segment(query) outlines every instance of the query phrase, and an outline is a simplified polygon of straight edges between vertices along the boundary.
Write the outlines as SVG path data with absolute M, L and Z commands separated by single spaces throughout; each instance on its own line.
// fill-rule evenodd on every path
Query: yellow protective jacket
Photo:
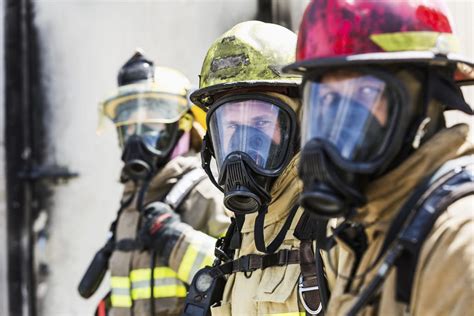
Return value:
M 225 287 L 222 301 L 220 306 L 211 308 L 212 316 L 227 315 L 274 315 L 281 316 L 304 315 L 304 310 L 298 301 L 297 284 L 300 273 L 300 264 L 292 264 L 284 266 L 275 266 L 260 270 L 253 271 L 249 277 L 245 276 L 243 272 L 238 272 L 230 275 Z M 297 202 L 302 186 L 297 176 L 297 167 L 300 155 L 296 155 L 274 184 L 271 191 L 272 200 L 265 218 L 264 233 L 266 244 L 273 240 L 283 225 L 291 209 Z M 247 215 L 242 231 L 242 245 L 234 257 L 238 258 L 249 254 L 263 254 L 256 250 L 254 235 L 254 225 L 256 215 Z M 279 249 L 298 249 L 300 242 L 293 235 L 295 227 L 303 211 L 299 208 L 283 242 Z
M 175 247 L 172 254 L 173 258 L 169 267 L 162 266 L 157 259 L 154 270 L 154 303 L 156 315 L 179 315 L 182 309 L 187 288 L 195 272 L 205 265 L 212 264 L 215 238 L 224 233 L 230 221 L 225 212 L 222 193 L 205 177 L 188 194 L 178 211 L 183 222 L 189 225 L 187 230 Z M 151 307 L 150 303 L 151 290 L 150 286 L 151 278 L 151 254 L 147 251 L 125 251 L 115 250 L 110 258 L 109 269 L 111 273 L 111 315 L 118 316 L 132 316 L 150 315 Z M 152 180 L 144 199 L 144 205 L 156 201 L 162 201 L 181 176 L 196 168 L 200 168 L 200 160 L 199 155 L 191 153 L 184 156 L 177 157 L 166 164 Z M 132 203 L 123 210 L 118 220 L 116 232 L 116 242 L 125 239 L 135 239 L 141 223 L 141 216 L 136 207 L 137 193 L 132 182 L 128 182 L 125 187 L 123 200 L 127 200 L 135 192 Z
M 396 268 L 390 272 L 381 290 L 380 299 L 363 309 L 360 315 L 411 315 L 418 316 L 431 315 L 471 315 L 474 310 L 474 195 L 469 195 L 452 204 L 437 220 L 422 247 L 415 273 L 411 301 L 409 308 L 395 299 L 396 287 Z M 356 273 L 360 275 L 367 271 L 374 261 L 384 240 L 391 222 L 414 188 L 425 177 L 431 174 L 447 161 L 463 156 L 474 154 L 474 145 L 467 140 L 468 130 L 467 125 L 459 125 L 440 132 L 422 146 L 400 166 L 370 184 L 367 193 L 368 203 L 358 211 L 357 220 L 365 225 L 368 239 L 368 248 L 362 258 Z M 349 276 L 355 257 L 342 241 L 338 240 L 339 248 L 331 253 L 337 272 L 329 267 L 329 261 L 324 260 L 331 290 L 331 297 L 326 315 L 345 315 L 355 302 L 361 292 L 373 278 L 380 265 L 373 269 L 363 278 L 355 279 L 349 290 L 345 290 L 347 283 L 345 276 Z

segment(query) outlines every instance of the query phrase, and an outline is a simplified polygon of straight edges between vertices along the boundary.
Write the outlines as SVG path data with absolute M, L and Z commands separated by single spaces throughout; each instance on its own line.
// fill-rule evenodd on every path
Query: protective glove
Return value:
M 138 237 L 145 250 L 154 250 L 162 263 L 168 265 L 169 259 L 172 251 L 179 239 L 186 229 L 187 225 L 181 222 L 180 218 L 170 207 L 170 206 L 162 202 L 153 202 L 145 207 L 144 213 L 145 219 L 139 232 Z

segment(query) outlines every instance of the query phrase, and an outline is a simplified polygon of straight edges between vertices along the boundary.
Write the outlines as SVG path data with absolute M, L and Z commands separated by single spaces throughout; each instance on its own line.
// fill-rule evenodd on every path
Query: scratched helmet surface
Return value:
M 472 84 L 474 79 L 473 63 L 459 55 L 460 45 L 458 40 L 453 32 L 453 24 L 446 4 L 439 0 L 377 0 L 313 0 L 306 9 L 299 30 L 295 63 L 284 69 L 294 73 L 303 73 L 317 67 L 375 63 L 425 63 L 450 66 L 456 66 L 455 79 L 459 83 Z
M 296 45 L 296 34 L 280 25 L 255 21 L 248 21 L 238 24 L 218 38 L 209 49 L 203 63 L 201 71 L 198 90 L 191 94 L 191 101 L 206 110 L 208 106 L 213 103 L 215 95 L 231 89 L 248 87 L 271 91 L 275 89 L 285 87 L 297 90 L 302 78 L 298 75 L 281 73 L 282 67 L 294 61 Z

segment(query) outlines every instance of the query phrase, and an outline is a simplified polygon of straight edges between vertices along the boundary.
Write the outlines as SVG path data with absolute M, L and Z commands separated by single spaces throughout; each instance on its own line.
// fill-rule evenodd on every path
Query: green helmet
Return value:
M 202 66 L 199 85 L 200 89 L 191 94 L 191 101 L 205 110 L 213 103 L 216 95 L 237 88 L 256 88 L 268 91 L 277 90 L 283 88 L 288 88 L 288 94 L 298 91 L 298 86 L 301 82 L 301 77 L 293 74 L 283 74 L 280 68 L 295 61 L 296 39 L 296 34 L 280 25 L 255 21 L 248 21 L 236 25 L 216 40 L 209 49 Z

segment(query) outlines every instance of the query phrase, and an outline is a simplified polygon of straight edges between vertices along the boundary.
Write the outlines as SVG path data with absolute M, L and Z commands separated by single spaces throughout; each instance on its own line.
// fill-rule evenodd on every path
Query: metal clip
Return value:
M 307 304 L 303 296 L 305 292 L 315 291 L 319 291 L 319 286 L 307 287 L 305 288 L 303 284 L 303 277 L 304 276 L 300 275 L 298 285 L 298 292 L 300 299 L 301 302 L 306 312 L 312 315 L 316 315 L 320 313 L 322 310 L 322 306 L 321 301 L 316 311 L 312 309 L 307 305 Z

